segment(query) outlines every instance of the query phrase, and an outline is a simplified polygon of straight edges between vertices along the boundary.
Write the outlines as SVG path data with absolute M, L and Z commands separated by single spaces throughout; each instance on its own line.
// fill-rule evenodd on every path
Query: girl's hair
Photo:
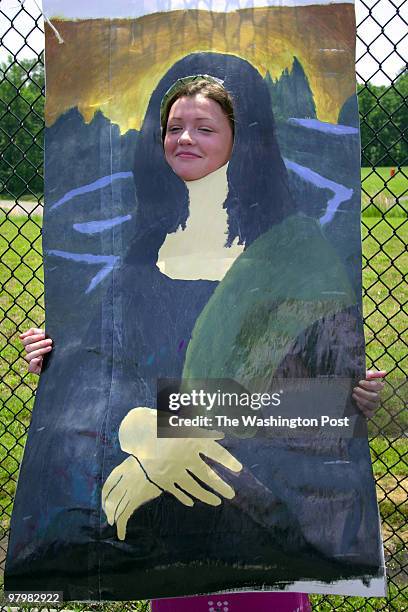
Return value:
M 234 135 L 234 113 L 232 97 L 219 80 L 203 75 L 196 75 L 198 76 L 180 79 L 173 85 L 162 103 L 161 116 L 162 139 L 164 140 L 166 132 L 169 114 L 172 107 L 177 100 L 183 97 L 193 97 L 199 94 L 216 102 L 220 105 L 231 126 L 232 132 Z
M 294 212 L 295 208 L 289 189 L 287 172 L 278 146 L 269 90 L 260 73 L 247 61 L 232 55 L 202 52 L 192 54 L 175 63 L 161 80 L 151 96 L 136 148 L 134 171 L 137 201 L 137 232 L 129 254 L 130 260 L 157 261 L 158 252 L 167 235 L 185 226 L 189 213 L 188 191 L 185 184 L 171 169 L 164 159 L 160 119 L 162 102 L 172 85 L 190 75 L 211 75 L 210 79 L 218 79 L 225 85 L 219 93 L 225 96 L 225 90 L 233 101 L 234 133 L 234 145 L 227 172 L 228 184 L 228 195 L 224 204 L 228 217 L 228 230 L 226 246 L 230 246 L 234 241 L 247 246 L 272 226 Z M 189 91 L 196 91 L 193 85 Z

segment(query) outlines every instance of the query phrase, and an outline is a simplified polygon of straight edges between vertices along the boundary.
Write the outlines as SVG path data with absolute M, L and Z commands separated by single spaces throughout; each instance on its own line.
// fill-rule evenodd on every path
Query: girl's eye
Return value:
M 173 133 L 179 131 L 181 128 L 178 126 L 173 126 L 169 127 L 167 131 L 171 133 Z
M 202 128 L 199 128 L 199 131 L 208 133 L 212 133 L 213 131 L 212 129 L 204 127 L 200 127 Z

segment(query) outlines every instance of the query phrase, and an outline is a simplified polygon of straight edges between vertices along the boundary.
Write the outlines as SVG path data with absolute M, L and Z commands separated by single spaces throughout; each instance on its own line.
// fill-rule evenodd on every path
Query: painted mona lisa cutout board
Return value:
M 128 600 L 237 590 L 284 589 L 295 591 L 371 595 L 384 594 L 384 567 L 373 478 L 365 430 L 347 392 L 340 399 L 342 413 L 354 419 L 356 435 L 288 432 L 242 436 L 220 428 L 209 437 L 157 438 L 156 433 L 158 379 L 212 380 L 226 379 L 251 392 L 273 390 L 274 381 L 310 380 L 321 385 L 317 403 L 322 414 L 329 410 L 337 380 L 349 381 L 349 389 L 363 377 L 365 365 L 360 303 L 359 132 L 354 77 L 354 9 L 351 3 L 273 5 L 271 1 L 73 2 L 49 0 L 43 4 L 65 42 L 61 45 L 47 28 L 46 205 L 43 236 L 48 332 L 55 346 L 41 377 L 15 501 L 6 572 L 7 590 L 63 590 L 65 599 Z M 160 128 L 160 104 L 167 90 L 181 77 L 205 74 L 221 79 L 234 100 L 235 135 L 231 160 L 215 172 L 195 182 L 183 183 L 164 160 Z

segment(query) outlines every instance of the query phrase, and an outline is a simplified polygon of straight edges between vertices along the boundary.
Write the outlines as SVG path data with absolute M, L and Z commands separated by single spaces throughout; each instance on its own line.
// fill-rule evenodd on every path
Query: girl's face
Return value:
M 221 167 L 230 159 L 233 143 L 233 135 L 230 122 L 219 104 L 215 101 L 200 94 L 190 97 L 180 97 L 172 106 L 170 110 L 164 142 L 164 150 L 166 160 L 176 174 L 185 181 L 192 181 L 200 179 Z

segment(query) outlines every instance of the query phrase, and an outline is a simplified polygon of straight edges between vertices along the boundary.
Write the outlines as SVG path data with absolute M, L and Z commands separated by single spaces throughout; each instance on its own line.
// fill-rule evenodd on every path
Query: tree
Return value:
M 285 120 L 292 117 L 299 118 L 316 118 L 316 111 L 313 96 L 307 77 L 301 64 L 298 59 L 294 57 L 291 70 L 285 69 L 279 78 L 274 83 L 268 71 L 266 75 L 265 80 L 270 92 L 274 115 L 277 120 Z
M 408 157 L 408 142 L 404 135 L 408 121 L 408 71 L 405 67 L 390 86 L 376 86 L 369 83 L 358 85 L 358 94 L 360 117 L 362 148 L 362 166 L 368 166 L 376 165 L 381 166 L 401 166 L 407 163 Z
M 44 73 L 43 64 L 41 58 L 16 60 L 10 55 L 7 62 L 0 65 L 0 192 L 13 197 L 19 197 L 25 193 L 41 194 L 43 190 L 43 139 L 44 117 Z

